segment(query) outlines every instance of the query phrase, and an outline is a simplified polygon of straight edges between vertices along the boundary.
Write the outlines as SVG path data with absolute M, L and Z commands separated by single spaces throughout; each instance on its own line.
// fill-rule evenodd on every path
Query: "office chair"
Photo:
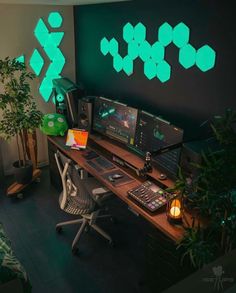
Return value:
M 81 225 L 72 243 L 72 253 L 75 254 L 78 252 L 77 244 L 83 232 L 87 228 L 91 227 L 108 240 L 112 246 L 113 242 L 110 236 L 96 224 L 96 219 L 101 218 L 108 217 L 112 219 L 111 215 L 99 215 L 106 199 L 112 194 L 109 190 L 102 186 L 95 178 L 91 177 L 84 178 L 84 170 L 74 163 L 60 152 L 58 150 L 55 157 L 59 172 L 62 180 L 63 190 L 59 198 L 59 204 L 61 209 L 67 213 L 75 215 L 82 216 L 78 219 L 56 224 L 56 231 L 60 232 L 63 226 L 77 224 L 81 224 Z

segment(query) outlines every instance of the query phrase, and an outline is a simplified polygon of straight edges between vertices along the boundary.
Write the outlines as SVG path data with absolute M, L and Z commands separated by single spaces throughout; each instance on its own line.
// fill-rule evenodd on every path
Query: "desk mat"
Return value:
M 118 169 L 116 170 L 114 170 L 106 173 L 101 176 L 111 184 L 116 187 L 127 184 L 135 180 L 126 174 L 127 173 L 122 172 L 122 170 Z M 115 181 L 111 181 L 110 182 L 109 177 L 114 175 L 115 174 L 120 174 L 124 177 L 113 180 Z

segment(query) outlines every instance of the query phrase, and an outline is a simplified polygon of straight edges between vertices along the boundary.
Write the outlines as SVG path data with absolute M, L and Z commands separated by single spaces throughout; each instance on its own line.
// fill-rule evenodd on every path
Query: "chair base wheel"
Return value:
M 23 193 L 18 193 L 17 196 L 18 199 L 23 199 Z
M 57 233 L 61 233 L 62 231 L 62 227 L 58 226 L 60 227 L 56 227 L 56 231 Z
M 79 250 L 78 249 L 77 247 L 73 247 L 72 250 L 72 254 L 74 255 L 78 255 Z
M 114 241 L 109 241 L 109 244 L 111 247 L 115 247 L 115 245 Z
M 90 227 L 87 225 L 84 230 L 85 233 L 88 233 L 90 231 Z
M 117 224 L 118 223 L 117 218 L 116 218 L 112 216 L 111 218 L 110 216 L 110 220 L 113 224 Z

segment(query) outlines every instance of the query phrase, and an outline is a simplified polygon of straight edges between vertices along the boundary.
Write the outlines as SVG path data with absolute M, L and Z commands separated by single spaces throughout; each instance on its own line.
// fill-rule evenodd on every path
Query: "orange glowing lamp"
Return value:
M 178 224 L 182 222 L 183 215 L 182 206 L 182 202 L 180 198 L 176 197 L 173 197 L 175 198 L 169 200 L 167 206 L 167 218 L 169 222 L 174 224 Z

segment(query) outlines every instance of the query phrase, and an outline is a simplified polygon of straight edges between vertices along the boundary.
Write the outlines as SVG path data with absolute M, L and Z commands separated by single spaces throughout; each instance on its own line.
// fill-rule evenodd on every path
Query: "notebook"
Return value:
M 71 147 L 71 149 L 76 149 L 80 150 L 81 149 L 85 149 L 87 145 L 88 137 L 88 131 L 87 131 L 80 129 L 68 129 L 66 141 L 66 145 Z

